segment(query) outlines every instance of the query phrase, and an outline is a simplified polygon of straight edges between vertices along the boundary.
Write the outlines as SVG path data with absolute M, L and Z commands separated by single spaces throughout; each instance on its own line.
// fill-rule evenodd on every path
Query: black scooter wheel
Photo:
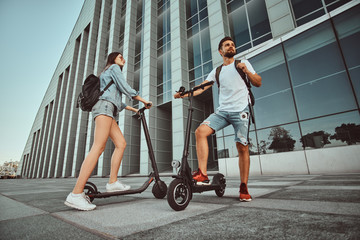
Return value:
M 93 186 L 86 184 L 84 188 L 85 195 L 86 194 L 89 198 L 92 203 L 94 199 L 95 198 L 90 195 L 92 194 L 96 194 L 97 192 L 93 187 Z
M 167 185 L 162 181 L 156 181 L 152 189 L 152 192 L 155 197 L 155 198 L 159 199 L 163 199 L 166 196 L 167 192 Z
M 225 192 L 226 180 L 223 174 L 219 173 L 217 173 L 213 178 L 213 182 L 214 184 L 218 184 L 222 186 L 222 188 L 220 189 L 215 190 L 215 192 L 218 197 L 222 197 L 223 196 Z
M 185 209 L 189 203 L 191 199 L 192 195 L 192 191 L 189 185 L 185 184 L 183 180 L 181 179 L 174 179 L 170 184 L 168 189 L 167 198 L 168 203 L 172 209 L 176 211 L 180 211 Z
M 218 197 L 222 197 L 224 195 L 225 191 L 225 189 L 221 189 L 219 190 L 215 190 L 215 192 Z

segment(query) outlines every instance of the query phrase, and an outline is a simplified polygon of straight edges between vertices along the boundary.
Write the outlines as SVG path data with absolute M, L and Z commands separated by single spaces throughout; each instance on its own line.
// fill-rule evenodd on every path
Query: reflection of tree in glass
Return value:
M 289 133 L 290 132 L 281 127 L 276 127 L 271 129 L 270 134 L 268 139 L 272 141 L 269 147 L 269 149 L 275 150 L 273 151 L 275 152 L 280 152 L 293 151 L 295 146 L 295 142 L 296 142 Z
M 256 149 L 256 147 L 253 143 L 252 138 L 249 137 L 249 145 L 248 143 L 249 147 L 249 154 L 252 155 L 257 155 L 258 153 Z M 254 148 L 254 152 L 253 150 Z
M 356 144 L 356 142 L 360 142 L 360 125 L 355 125 L 355 123 L 351 123 L 347 124 L 342 124 L 340 127 L 336 127 L 335 130 L 335 134 L 331 135 L 330 139 L 341 140 L 342 142 L 346 142 L 349 145 Z
M 327 133 L 323 131 L 317 131 L 304 135 L 300 140 L 301 144 L 302 142 L 303 147 L 322 148 L 325 144 L 329 144 L 332 143 L 328 140 L 330 135 L 330 134 Z
M 269 142 L 264 141 L 266 140 L 261 140 L 259 144 L 259 150 L 260 154 L 266 154 L 267 146 L 269 143 Z

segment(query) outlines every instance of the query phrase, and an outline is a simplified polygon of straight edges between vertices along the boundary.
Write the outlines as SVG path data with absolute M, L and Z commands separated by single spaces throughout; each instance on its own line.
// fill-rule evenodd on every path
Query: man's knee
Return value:
M 248 153 L 249 149 L 248 145 L 243 145 L 242 143 L 236 142 L 236 146 L 239 153 L 240 154 L 244 153 Z
M 195 132 L 196 138 L 203 137 L 207 137 L 211 135 L 214 131 L 215 130 L 213 130 L 208 126 L 203 124 L 201 125 L 197 128 Z

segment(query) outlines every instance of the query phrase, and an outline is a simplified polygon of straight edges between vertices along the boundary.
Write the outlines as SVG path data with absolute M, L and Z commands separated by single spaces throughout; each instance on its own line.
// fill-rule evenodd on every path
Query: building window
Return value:
M 311 21 L 345 4 L 346 3 L 350 2 L 352 0 L 291 0 L 291 3 L 294 13 L 297 26 L 299 26 Z
M 157 67 L 158 71 L 157 80 L 157 104 L 165 103 L 171 101 L 172 94 L 171 91 L 171 53 L 170 55 L 171 47 L 171 40 L 170 17 L 170 0 L 159 0 L 158 3 L 158 22 L 157 27 L 158 31 L 157 38 L 158 38 L 157 45 L 157 52 L 158 58 Z
M 293 86 L 296 103 L 300 120 L 302 120 L 349 110 L 357 108 L 352 90 L 335 36 L 331 26 L 330 22 L 326 22 L 309 30 L 294 38 L 284 42 L 284 47 L 286 56 L 288 63 L 290 76 Z
M 237 48 L 237 52 L 241 52 L 246 50 L 257 45 L 266 41 L 272 38 L 271 30 L 266 8 L 265 1 L 261 0 L 227 0 L 227 6 L 228 14 L 231 36 L 234 40 Z
M 188 60 L 190 88 L 203 82 L 212 69 L 212 60 L 210 38 L 210 34 L 209 29 L 207 7 L 206 1 L 202 0 L 195 1 L 187 1 L 187 26 L 188 48 Z
M 260 88 L 252 88 L 252 90 L 256 99 L 254 108 L 256 119 L 256 125 L 258 129 L 274 126 L 297 121 L 297 119 L 293 97 L 282 47 L 279 45 L 251 59 L 251 62 L 256 72 L 264 79 Z
M 360 117 L 358 103 L 355 98 L 359 95 L 360 57 L 356 54 L 360 51 L 358 44 L 360 40 L 360 26 L 359 5 L 327 21 L 249 59 L 254 68 L 263 79 L 261 88 L 252 88 L 256 100 L 255 113 L 256 128 L 252 124 L 249 136 L 249 146 L 250 154 L 265 154 L 294 151 L 360 144 Z M 235 148 L 233 131 L 231 125 L 217 134 L 218 152 L 219 158 L 230 157 L 237 157 L 237 152 Z
M 336 32 L 339 39 L 340 44 L 341 48 L 348 70 L 357 99 L 359 106 L 360 104 L 360 53 L 360 44 L 358 44 L 360 39 L 360 13 L 360 5 L 359 5 L 342 14 L 335 17 L 333 21 L 334 23 Z

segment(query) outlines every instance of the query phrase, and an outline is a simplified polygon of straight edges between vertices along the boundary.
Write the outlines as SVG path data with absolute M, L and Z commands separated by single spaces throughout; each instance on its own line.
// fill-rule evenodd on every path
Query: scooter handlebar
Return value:
M 152 103 L 148 103 L 145 107 L 142 107 L 142 108 L 138 110 L 138 114 L 143 113 L 147 108 L 148 107 L 152 106 Z
M 188 93 L 194 92 L 195 91 L 199 89 L 204 89 L 204 87 L 211 85 L 215 84 L 214 83 L 214 81 L 209 81 L 211 82 L 207 82 L 203 84 L 201 84 L 192 88 L 192 89 L 186 91 L 185 88 L 186 87 L 181 86 L 178 92 L 181 94 L 179 95 L 183 95 L 182 96 Z

